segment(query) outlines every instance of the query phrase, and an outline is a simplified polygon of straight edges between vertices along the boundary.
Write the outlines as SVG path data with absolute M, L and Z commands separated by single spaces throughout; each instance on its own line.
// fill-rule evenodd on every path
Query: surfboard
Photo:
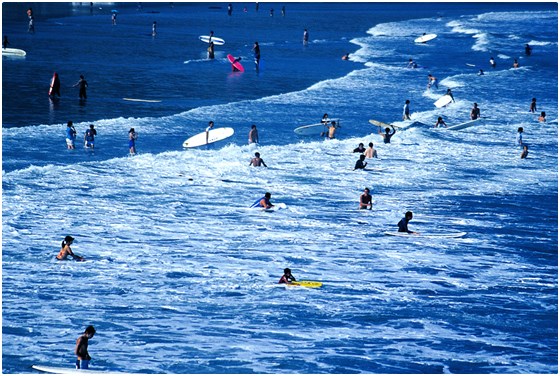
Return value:
M 449 104 L 453 101 L 451 97 L 452 96 L 446 95 L 443 96 L 436 101 L 435 100 L 434 104 L 437 108 L 441 108 Z
M 215 45 L 224 45 L 225 43 L 225 41 L 223 39 L 212 36 L 212 38 L 209 37 L 211 36 L 202 35 L 198 37 L 200 38 L 198 39 L 205 43 L 210 43 L 211 40 L 214 44 Z
M 262 211 L 269 212 L 274 212 L 282 209 L 286 209 L 287 207 L 288 206 L 284 203 L 277 203 L 279 204 L 274 204 L 274 206 L 270 208 L 267 209 L 261 208 Z
M 475 125 L 481 124 L 483 119 L 481 118 L 477 118 L 479 119 L 472 120 L 462 123 L 452 126 L 446 128 L 446 129 L 451 130 L 458 130 L 463 129 L 474 126 Z
M 156 103 L 158 103 L 162 101 L 160 100 L 149 100 L 145 99 L 127 98 L 123 98 L 123 100 L 130 101 L 139 102 Z
M 2 55 L 13 56 L 26 56 L 26 52 L 24 50 L 12 48 L 2 48 Z
M 299 135 L 309 136 L 310 135 L 318 135 L 320 136 L 325 131 L 328 126 L 330 122 L 334 121 L 338 123 L 339 119 L 327 119 L 327 124 L 325 123 L 318 123 L 309 125 L 301 126 L 295 129 L 294 130 L 295 133 Z
M 381 127 L 382 129 L 389 128 L 392 126 L 397 129 L 401 129 L 407 126 L 401 126 L 393 124 L 386 123 L 372 119 L 368 121 L 373 125 Z
M 208 133 L 208 144 L 206 141 L 206 132 L 202 132 L 193 136 L 183 142 L 183 148 L 191 148 L 213 143 L 219 141 L 226 139 L 230 137 L 234 134 L 234 128 L 221 128 L 211 129 Z
M 54 367 L 38 365 L 33 365 L 32 368 L 39 371 L 55 374 L 75 374 L 88 373 L 86 374 L 95 373 L 109 373 L 106 371 L 97 370 L 89 369 L 79 369 L 68 367 Z
M 314 281 L 295 281 L 297 282 L 292 282 L 288 284 L 285 285 L 290 286 L 297 286 L 309 288 L 318 288 L 322 287 L 323 283 L 322 282 Z
M 244 68 L 238 60 L 236 63 L 234 55 L 228 54 L 227 57 L 228 61 L 237 69 L 241 72 L 244 72 Z
M 431 40 L 436 38 L 437 36 L 437 34 L 425 34 L 419 37 L 414 40 L 415 43 L 424 43 Z
M 386 232 L 383 234 L 391 236 L 407 237 L 410 236 L 414 237 L 431 238 L 457 238 L 465 236 L 467 234 L 466 232 L 450 233 L 422 233 L 418 235 L 416 234 L 411 234 L 404 232 Z

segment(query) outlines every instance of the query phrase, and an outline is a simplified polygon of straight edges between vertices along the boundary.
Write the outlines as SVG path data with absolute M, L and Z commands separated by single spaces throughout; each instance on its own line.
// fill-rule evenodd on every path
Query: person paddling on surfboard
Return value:
M 398 224 L 398 232 L 405 232 L 409 234 L 419 234 L 408 229 L 408 225 L 409 221 L 413 218 L 413 214 L 410 210 L 405 213 L 405 217 L 401 219 Z
M 88 352 L 88 348 L 89 340 L 95 335 L 96 331 L 94 327 L 90 325 L 85 330 L 83 334 L 78 338 L 76 342 L 75 353 L 77 356 L 76 365 L 76 369 L 89 369 L 89 361 L 92 359 Z
M 266 192 L 264 196 L 264 197 L 261 198 L 255 201 L 251 207 L 252 208 L 256 208 L 269 209 L 275 206 L 270 202 L 271 194 L 272 193 Z
M 284 283 L 288 284 L 294 282 L 296 282 L 296 278 L 291 274 L 291 270 L 290 268 L 286 268 L 285 267 L 283 276 L 281 278 L 278 283 L 280 284 L 284 284 Z
M 70 255 L 74 260 L 78 261 L 82 261 L 86 260 L 82 257 L 74 254 L 70 246 L 73 242 L 74 238 L 70 236 L 66 236 L 61 245 L 61 250 L 60 250 L 58 255 L 56 256 L 57 260 L 67 260 Z

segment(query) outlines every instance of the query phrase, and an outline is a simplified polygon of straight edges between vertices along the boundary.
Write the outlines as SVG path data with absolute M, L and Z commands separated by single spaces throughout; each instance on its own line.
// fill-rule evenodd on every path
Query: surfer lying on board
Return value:
M 408 223 L 413 217 L 413 213 L 409 211 L 405 212 L 405 217 L 401 219 L 398 224 L 398 232 L 405 232 L 409 234 L 416 234 L 418 235 L 419 233 L 411 231 L 408 228 Z
M 391 134 L 389 127 L 385 128 L 385 133 L 381 133 L 381 128 L 378 133 L 383 136 L 383 140 L 385 144 L 386 144 L 390 143 L 391 138 L 396 132 L 396 131 L 393 125 L 390 125 L 393 130 L 393 131 Z
M 267 166 L 262 158 L 260 158 L 260 154 L 261 153 L 257 152 L 255 153 L 255 157 L 251 159 L 250 164 L 249 166 L 260 167 L 261 165 L 265 167 L 267 167 Z
M 291 273 L 291 269 L 285 267 L 283 276 L 281 278 L 278 283 L 280 284 L 284 283 L 288 283 L 295 282 L 296 280 Z
M 70 255 L 74 260 L 78 261 L 82 261 L 86 260 L 82 257 L 74 254 L 70 246 L 73 242 L 74 238 L 70 236 L 66 236 L 61 245 L 61 249 L 56 257 L 59 260 L 67 260 Z
M 96 332 L 95 328 L 90 325 L 85 330 L 83 334 L 78 338 L 76 342 L 75 353 L 77 356 L 76 365 L 76 369 L 89 369 L 89 362 L 91 358 L 88 352 L 88 344 L 89 340 L 93 337 Z
M 364 191 L 360 197 L 360 200 L 359 209 L 367 209 L 372 210 L 372 197 L 370 194 L 369 188 L 365 187 Z
M 270 202 L 271 194 L 272 193 L 266 192 L 264 196 L 264 197 L 261 198 L 255 201 L 251 207 L 252 208 L 258 208 L 269 209 L 273 207 L 274 205 Z

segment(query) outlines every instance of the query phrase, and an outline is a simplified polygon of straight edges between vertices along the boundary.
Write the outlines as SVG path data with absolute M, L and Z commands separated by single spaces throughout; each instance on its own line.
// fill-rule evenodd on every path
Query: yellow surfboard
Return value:
M 323 283 L 322 282 L 314 281 L 295 281 L 297 282 L 292 282 L 287 285 L 306 287 L 307 288 L 318 288 L 322 287 Z

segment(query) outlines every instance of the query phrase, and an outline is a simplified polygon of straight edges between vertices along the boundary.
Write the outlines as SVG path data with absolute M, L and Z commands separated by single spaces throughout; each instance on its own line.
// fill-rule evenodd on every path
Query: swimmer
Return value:
M 372 197 L 370 194 L 369 188 L 365 188 L 364 191 L 360 197 L 359 209 L 367 209 L 372 210 Z
M 546 114 L 543 110 L 541 113 L 541 114 L 538 119 L 539 122 L 546 122 Z
M 296 282 L 296 280 L 291 273 L 291 269 L 285 267 L 283 276 L 281 278 L 278 283 L 281 284 L 288 284 L 292 282 Z
M 528 147 L 527 145 L 523 145 L 523 150 L 521 154 L 521 159 L 523 159 L 527 158 L 528 154 Z
M 447 125 L 443 120 L 441 116 L 439 117 L 438 118 L 434 127 L 437 128 L 441 125 L 447 128 Z
M 366 150 L 364 154 L 366 157 L 367 158 L 378 158 L 377 152 L 372 142 L 370 142 L 368 146 L 369 146 L 367 150 Z
M 74 254 L 70 246 L 73 243 L 74 239 L 72 236 L 66 236 L 61 245 L 61 249 L 56 257 L 59 260 L 67 260 L 70 255 L 74 260 L 78 261 L 82 261 L 86 260 L 82 257 Z
M 255 153 L 255 157 L 251 159 L 249 166 L 260 167 L 261 165 L 265 167 L 267 167 L 267 166 L 264 161 L 260 156 L 260 154 L 261 153 L 257 152 Z

